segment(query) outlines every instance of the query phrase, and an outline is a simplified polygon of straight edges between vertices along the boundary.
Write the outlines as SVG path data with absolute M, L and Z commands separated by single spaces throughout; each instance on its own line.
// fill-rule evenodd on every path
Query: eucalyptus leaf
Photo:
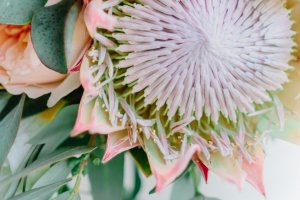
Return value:
M 1 91 L 0 94 L 0 111 L 2 111 L 5 107 L 7 103 L 11 96 L 10 94 L 4 91 Z
M 66 191 L 68 192 L 65 192 L 61 194 L 60 194 L 56 197 L 52 199 L 54 200 L 66 200 L 70 195 L 70 191 Z
M 34 185 L 33 188 L 36 188 L 44 186 L 48 184 L 50 184 L 61 181 L 66 179 L 69 174 L 71 173 L 71 169 L 66 160 L 62 162 L 58 163 L 51 167 Z
M 64 108 L 59 112 L 54 120 L 48 125 L 44 128 L 34 137 L 28 143 L 36 145 L 41 144 L 45 144 L 45 145 L 41 153 L 41 155 L 51 152 L 57 148 L 61 143 L 69 137 L 70 133 L 74 126 L 76 120 L 78 109 L 78 105 L 71 105 Z
M 22 95 L 18 103 L 4 118 L 0 123 L 0 169 L 8 154 L 10 149 L 13 144 L 17 134 L 18 130 L 18 129 L 22 115 L 23 108 L 25 99 L 25 95 Z
M 109 162 L 105 164 L 100 164 L 99 166 L 95 166 L 90 160 L 88 166 L 88 173 L 91 184 L 92 190 L 92 194 L 95 200 L 101 199 L 102 200 L 118 200 L 122 199 L 123 184 L 124 168 L 124 154 L 121 154 Z M 103 157 L 104 150 L 99 149 L 93 153 L 99 157 Z
M 10 189 L 6 190 L 5 194 L 5 198 L 3 199 L 8 199 L 16 195 L 14 194 L 16 193 L 20 183 L 19 180 L 16 180 L 14 181 L 13 182 L 9 184 L 9 188 Z M 34 152 L 34 148 L 32 147 L 28 152 L 26 156 L 23 158 L 16 171 L 14 172 L 23 170 L 26 165 L 28 160 L 33 152 Z M 13 172 L 9 174 L 10 176 Z M 1 190 L 4 189 L 0 187 Z
M 172 191 L 171 199 L 174 200 L 218 200 L 220 199 L 209 197 L 207 197 L 201 194 L 197 194 L 195 197 L 195 184 L 192 176 L 194 176 L 197 174 L 190 173 L 186 173 L 186 174 L 177 179 L 174 184 Z
M 177 181 L 175 181 L 172 192 L 171 199 L 174 200 L 190 200 L 194 197 L 195 193 L 194 188 L 194 184 L 192 179 L 189 175 L 188 177 L 189 174 L 181 176 Z
M 221 199 L 211 197 L 201 196 L 197 196 L 199 197 L 194 197 L 189 200 L 219 200 Z
M 32 39 L 33 45 L 40 59 L 44 65 L 51 69 L 60 73 L 67 73 L 67 61 L 70 54 L 71 49 L 70 45 L 72 45 L 70 41 L 73 36 L 73 32 L 77 18 L 82 6 L 82 0 L 62 0 L 62 1 L 54 5 L 47 7 L 42 8 L 37 11 L 34 15 L 32 21 L 31 35 Z
M 34 11 L 42 7 L 46 4 L 47 0 L 0 0 L 0 14 L 1 12 L 0 19 L 0 23 L 3 24 L 13 24 L 20 25 L 30 23 L 33 15 Z
M 67 180 L 60 181 L 52 184 L 47 185 L 42 187 L 36 188 L 26 192 L 20 194 L 16 196 L 9 199 L 10 200 L 39 200 L 44 197 L 47 196 L 51 195 L 62 186 L 68 183 L 71 179 L 67 179 Z
M 51 200 L 64 200 L 68 199 L 68 198 L 70 195 L 70 191 L 66 191 L 68 192 L 65 192 L 59 195 L 53 199 Z M 80 200 L 81 199 L 79 194 L 77 194 L 74 198 L 73 200 Z
M 71 169 L 66 160 L 58 163 L 53 166 L 33 185 L 32 189 L 38 188 L 61 181 L 65 180 L 71 172 Z M 42 196 L 44 197 L 40 197 L 39 200 L 49 200 L 52 195 L 53 194 L 46 194 Z
M 50 154 L 46 155 L 39 159 L 34 162 L 21 171 L 14 174 L 10 176 L 4 178 L 0 180 L 0 188 L 4 187 L 4 186 L 29 174 L 45 166 L 50 165 L 69 158 L 79 155 L 86 154 L 91 152 L 96 149 L 94 147 L 80 146 L 78 147 L 72 147 L 68 148 L 60 149 Z
M 132 200 L 136 199 L 137 196 L 140 191 L 141 187 L 141 180 L 138 168 L 135 167 L 135 171 L 134 175 L 135 173 L 134 180 L 134 187 L 132 191 L 125 191 L 124 197 L 123 200 Z

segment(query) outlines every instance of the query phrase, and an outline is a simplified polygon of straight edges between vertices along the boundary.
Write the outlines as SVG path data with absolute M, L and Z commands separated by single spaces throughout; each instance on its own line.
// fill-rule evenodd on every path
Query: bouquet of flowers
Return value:
M 254 186 L 262 195 L 266 195 L 263 180 L 264 142 L 266 138 L 279 138 L 300 145 L 300 48 L 300 0 L 294 0 L 47 0 L 0 0 L 0 82 L 1 86 L 0 105 L 0 200 L 23 200 L 64 200 L 79 199 L 79 192 L 82 176 L 88 175 L 94 199 L 112 200 L 135 199 L 140 189 L 140 176 L 155 176 L 156 185 L 151 193 L 161 191 L 170 183 L 175 182 L 174 194 L 181 192 L 184 199 L 212 199 L 203 195 L 199 188 L 201 180 L 207 181 L 209 170 L 240 187 L 245 180 Z M 133 190 L 126 190 L 123 185 L 125 152 L 131 156 L 136 164 L 135 182 Z M 182 187 L 191 188 L 192 192 L 179 191 Z

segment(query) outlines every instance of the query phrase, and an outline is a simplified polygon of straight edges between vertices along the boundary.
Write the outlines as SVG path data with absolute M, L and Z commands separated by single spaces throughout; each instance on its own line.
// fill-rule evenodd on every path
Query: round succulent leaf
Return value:
M 60 73 L 68 73 L 67 60 L 70 55 L 71 47 L 72 43 L 70 41 L 72 40 L 74 27 L 76 23 L 77 18 L 82 6 L 82 2 L 78 0 L 77 1 L 69 0 L 64 0 L 60 2 L 51 6 L 42 8 L 37 11 L 33 16 L 32 23 L 31 36 L 33 44 L 38 56 L 43 64 L 49 68 Z
M 3 24 L 11 24 L 20 25 L 30 23 L 33 15 L 34 11 L 42 7 L 46 4 L 47 0 L 0 0 L 0 14 L 1 12 L 0 19 L 0 23 Z

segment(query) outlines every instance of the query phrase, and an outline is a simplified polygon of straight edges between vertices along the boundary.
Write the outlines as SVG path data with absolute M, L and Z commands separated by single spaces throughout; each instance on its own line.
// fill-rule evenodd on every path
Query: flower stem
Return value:
M 201 196 L 202 196 L 202 195 L 199 189 L 200 178 L 199 173 L 196 172 L 197 169 L 198 168 L 194 167 L 191 172 L 192 177 L 193 179 L 194 185 L 195 195 L 196 197 Z
M 75 198 L 79 191 L 81 180 L 81 176 L 85 167 L 87 163 L 87 160 L 88 156 L 86 156 L 81 160 L 80 165 L 80 170 L 78 174 L 77 175 L 77 176 L 74 188 L 73 187 L 72 191 L 67 200 L 73 200 Z
M 82 177 L 81 177 L 86 165 L 87 165 L 89 156 L 89 154 L 86 154 L 83 158 L 80 163 L 79 169 L 80 169 L 78 174 L 76 176 L 76 181 L 74 187 L 71 192 L 67 200 L 73 200 L 75 198 L 79 191 Z M 95 141 L 97 136 L 95 135 L 91 135 L 90 139 L 88 143 L 89 148 L 90 147 L 94 146 Z

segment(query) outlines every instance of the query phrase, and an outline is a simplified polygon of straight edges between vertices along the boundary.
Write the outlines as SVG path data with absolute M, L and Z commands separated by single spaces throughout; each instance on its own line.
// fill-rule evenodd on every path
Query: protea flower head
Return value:
M 285 6 L 285 1 L 279 0 L 152 0 L 126 1 L 112 0 L 104 1 L 94 0 L 99 6 L 96 14 L 87 13 L 86 20 L 100 23 L 92 23 L 99 28 L 94 32 L 94 43 L 81 68 L 81 81 L 85 90 L 76 126 L 73 135 L 86 131 L 99 134 L 108 134 L 107 154 L 103 157 L 106 162 L 118 153 L 137 146 L 142 147 L 146 152 L 153 172 L 157 179 L 157 187 L 158 191 L 184 171 L 192 158 L 206 176 L 209 169 L 223 176 L 228 180 L 240 185 L 244 177 L 263 193 L 262 176 L 263 153 L 260 142 L 265 129 L 259 129 L 257 125 L 258 118 L 263 117 L 269 119 L 271 112 L 277 113 L 280 126 L 284 127 L 284 110 L 276 93 L 288 79 L 287 72 L 291 67 L 288 62 L 292 59 L 292 48 L 295 44 L 291 37 L 295 34 L 292 28 L 293 23 Z

